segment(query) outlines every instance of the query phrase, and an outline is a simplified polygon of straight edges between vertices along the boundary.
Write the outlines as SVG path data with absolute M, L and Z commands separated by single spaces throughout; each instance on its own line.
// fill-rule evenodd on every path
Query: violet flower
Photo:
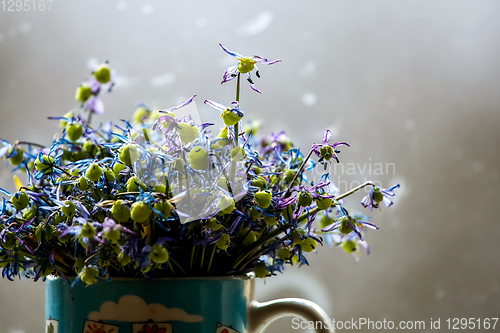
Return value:
M 230 55 L 238 59 L 239 62 L 235 65 L 229 68 L 224 72 L 222 84 L 230 81 L 234 79 L 239 74 L 247 74 L 247 80 L 254 91 L 261 93 L 255 86 L 252 80 L 250 72 L 255 69 L 256 71 L 256 75 L 259 79 L 260 77 L 259 71 L 256 65 L 258 63 L 269 65 L 281 62 L 281 60 L 269 60 L 255 55 L 251 57 L 245 57 L 226 48 L 221 44 L 219 44 L 224 51 Z
M 345 142 L 337 142 L 333 144 L 329 144 L 331 138 L 331 134 L 330 130 L 325 130 L 323 137 L 322 144 L 313 143 L 312 149 L 317 156 L 321 158 L 321 160 L 329 160 L 333 157 L 337 162 L 339 162 L 338 158 L 336 154 L 340 152 L 334 148 L 338 147 L 336 146 L 345 145 L 349 147 L 351 146 Z
M 390 207 L 393 203 L 390 198 L 396 194 L 392 191 L 399 188 L 400 184 L 399 183 L 387 189 L 382 189 L 378 186 L 374 186 L 366 196 L 362 199 L 361 203 L 366 209 L 367 207 L 371 210 L 374 208 L 378 208 L 381 201 L 387 206 L 385 207 Z

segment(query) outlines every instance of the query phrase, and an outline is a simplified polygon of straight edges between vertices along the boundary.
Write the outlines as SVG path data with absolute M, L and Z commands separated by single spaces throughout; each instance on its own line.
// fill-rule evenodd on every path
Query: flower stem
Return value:
M 44 148 L 46 147 L 40 144 L 35 143 L 26 141 L 16 141 L 15 145 L 30 145 L 35 146 L 40 148 Z
M 207 271 L 207 275 L 210 271 L 211 267 L 215 252 L 216 248 L 216 247 L 215 243 L 212 247 L 212 248 L 209 261 Z
M 239 103 L 240 95 L 240 73 L 238 73 L 237 78 L 236 96 L 235 100 Z M 239 122 L 238 122 L 234 125 L 235 137 L 235 146 L 238 146 L 239 128 Z
M 284 198 L 286 198 L 290 196 L 293 185 L 297 179 L 299 177 L 300 177 L 304 169 L 306 164 L 311 156 L 313 152 L 313 150 L 311 150 L 304 161 L 303 162 L 299 170 L 295 175 L 293 179 L 290 184 L 291 184 L 289 188 L 287 190 L 284 196 Z

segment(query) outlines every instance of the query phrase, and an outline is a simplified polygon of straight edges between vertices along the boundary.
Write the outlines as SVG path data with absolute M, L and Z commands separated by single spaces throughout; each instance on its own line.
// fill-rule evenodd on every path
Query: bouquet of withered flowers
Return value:
M 361 216 L 348 213 L 342 199 L 364 187 L 372 187 L 362 202 L 363 207 L 378 208 L 381 203 L 390 206 L 394 191 L 400 184 L 384 190 L 369 181 L 343 194 L 339 194 L 326 172 L 317 183 L 307 177 L 318 166 L 326 171 L 329 163 L 338 162 L 339 146 L 349 146 L 343 142 L 331 143 L 330 131 L 325 130 L 321 143 L 315 143 L 306 156 L 294 147 L 284 132 L 257 140 L 251 125 L 243 127 L 244 112 L 240 108 L 239 92 L 241 76 L 246 74 L 250 88 L 259 93 L 252 80 L 251 72 L 260 77 L 256 64 L 270 65 L 279 62 L 256 56 L 244 57 L 221 46 L 223 50 L 237 59 L 237 64 L 224 72 L 222 84 L 236 79 L 236 100 L 226 106 L 210 99 L 203 102 L 219 112 L 225 127 L 213 133 L 213 124 L 195 122 L 193 97 L 173 108 L 166 110 L 152 110 L 142 103 L 136 111 L 131 122 L 91 126 L 91 115 L 103 113 L 104 108 L 99 96 L 102 90 L 112 90 L 114 73 L 106 62 L 95 68 L 91 77 L 77 88 L 76 97 L 81 107 L 53 120 L 60 121 L 62 132 L 49 147 L 29 142 L 4 143 L 0 155 L 7 159 L 16 172 L 24 171 L 28 177 L 26 186 L 15 176 L 18 191 L 12 194 L 0 188 L 4 197 L 0 204 L 0 265 L 3 277 L 28 276 L 36 280 L 51 275 L 67 278 L 76 276 L 75 282 L 93 283 L 102 278 L 143 276 L 148 279 L 164 277 L 244 275 L 253 271 L 260 279 L 283 271 L 285 264 L 298 265 L 307 264 L 306 253 L 314 251 L 324 241 L 342 246 L 348 253 L 358 253 L 358 247 L 367 245 L 362 236 L 365 228 L 378 229 Z

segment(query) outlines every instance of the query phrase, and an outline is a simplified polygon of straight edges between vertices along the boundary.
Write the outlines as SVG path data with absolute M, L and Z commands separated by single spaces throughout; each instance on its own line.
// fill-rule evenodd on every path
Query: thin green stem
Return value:
M 284 196 L 284 198 L 286 198 L 290 196 L 293 185 L 297 179 L 299 177 L 300 177 L 307 163 L 313 152 L 313 150 L 311 150 L 304 161 L 303 162 L 299 170 L 295 175 L 293 179 L 290 184 L 290 186 L 287 190 Z
M 35 143 L 26 141 L 16 141 L 15 145 L 30 145 L 35 146 L 40 148 L 44 148 L 46 147 L 40 144 Z
M 239 104 L 240 94 L 240 73 L 238 73 L 237 80 L 236 95 L 236 99 L 235 99 Z M 234 125 L 235 137 L 235 146 L 238 146 L 239 130 L 239 122 L 238 122 Z
M 171 262 L 175 264 L 182 272 L 186 277 L 187 275 L 187 274 L 183 268 L 181 267 L 179 263 L 172 258 L 169 258 L 169 262 Z
M 216 247 L 215 243 L 212 247 L 212 248 L 209 261 L 207 271 L 207 275 L 210 271 L 211 267 L 215 252 L 216 248 Z

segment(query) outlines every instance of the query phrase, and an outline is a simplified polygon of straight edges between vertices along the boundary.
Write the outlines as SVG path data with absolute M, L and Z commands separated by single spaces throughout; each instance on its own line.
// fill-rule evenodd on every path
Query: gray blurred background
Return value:
M 75 107 L 74 92 L 94 62 L 107 60 L 118 73 L 116 91 L 104 95 L 106 114 L 94 118 L 94 122 L 130 118 L 137 101 L 144 101 L 154 107 L 167 108 L 196 93 L 202 119 L 210 120 L 219 114 L 201 103 L 206 97 L 226 104 L 233 100 L 234 84 L 219 85 L 223 72 L 234 60 L 219 49 L 218 42 L 242 54 L 284 59 L 281 64 L 260 67 L 262 78 L 254 81 L 263 93 L 259 96 L 243 83 L 241 101 L 247 119 L 264 120 L 263 134 L 283 129 L 303 151 L 320 140 L 325 128 L 331 128 L 334 140 L 350 142 L 351 148 L 341 150 L 341 163 L 394 163 L 396 171 L 381 175 L 370 174 L 368 170 L 332 175 L 334 181 L 378 180 L 388 187 L 399 181 L 402 185 L 395 198 L 395 206 L 373 213 L 373 220 L 381 229 L 366 236 L 373 252 L 357 261 L 337 248 L 322 248 L 309 256 L 311 266 L 288 270 L 284 275 L 258 282 L 258 296 L 261 301 L 281 297 L 305 297 L 317 302 L 337 321 L 363 317 L 373 320 L 426 320 L 426 332 L 432 332 L 428 320 L 441 318 L 442 332 L 445 319 L 500 317 L 499 223 L 496 209 L 499 197 L 500 83 L 500 1 L 374 1 L 370 0 L 320 1 L 154 1 L 70 1 L 54 0 L 50 12 L 4 12 L 0 6 L 0 137 L 9 140 L 23 139 L 48 144 L 58 127 L 46 117 L 61 115 Z M 44 317 L 44 283 L 0 280 L 0 333 L 42 332 Z M 291 319 L 282 319 L 271 325 L 268 332 L 293 332 Z M 1 161 L 1 186 L 11 190 L 15 187 L 10 172 Z M 361 192 L 348 201 L 347 207 L 360 209 Z

